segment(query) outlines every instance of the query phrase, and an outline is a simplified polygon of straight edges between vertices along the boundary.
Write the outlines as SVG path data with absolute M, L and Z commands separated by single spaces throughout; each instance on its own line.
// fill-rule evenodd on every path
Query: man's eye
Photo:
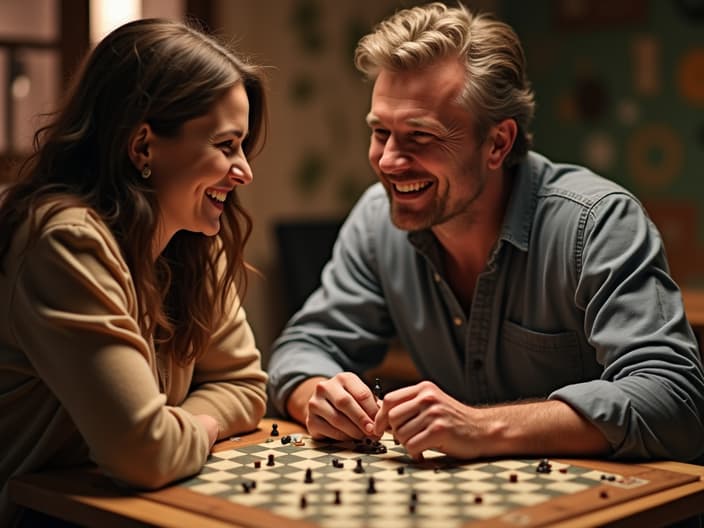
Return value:
M 428 143 L 434 139 L 434 135 L 430 133 L 421 131 L 415 131 L 411 134 L 414 141 L 418 143 Z
M 389 131 L 384 129 L 373 129 L 372 133 L 373 133 L 374 137 L 380 140 L 385 141 L 389 136 Z

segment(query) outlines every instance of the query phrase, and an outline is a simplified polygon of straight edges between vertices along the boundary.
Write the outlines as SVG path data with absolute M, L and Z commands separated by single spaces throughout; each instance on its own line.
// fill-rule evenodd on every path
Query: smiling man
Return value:
M 305 424 L 313 436 L 340 439 L 374 437 L 389 429 L 414 457 L 431 448 L 462 458 L 525 454 L 654 457 L 693 460 L 704 451 L 704 378 L 695 339 L 686 319 L 678 287 L 669 275 L 661 238 L 634 195 L 582 167 L 555 163 L 530 150 L 534 102 L 520 42 L 510 27 L 491 18 L 435 3 L 398 12 L 361 40 L 356 51 L 356 65 L 374 84 L 367 122 L 371 130 L 369 161 L 380 181 L 364 194 L 344 224 L 319 288 L 291 320 L 275 344 L 270 364 L 270 396 L 280 412 Z M 380 403 L 359 376 L 381 362 L 391 340 L 397 337 L 408 351 L 426 381 L 388 393 Z

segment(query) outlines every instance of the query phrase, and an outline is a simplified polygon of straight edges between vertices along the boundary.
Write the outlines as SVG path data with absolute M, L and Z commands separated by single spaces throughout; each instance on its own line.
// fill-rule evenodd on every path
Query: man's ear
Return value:
M 141 171 L 145 165 L 151 163 L 150 143 L 152 136 L 151 127 L 146 123 L 141 123 L 130 136 L 128 143 L 128 155 L 132 163 L 138 171 Z
M 511 150 L 515 141 L 518 131 L 517 123 L 514 119 L 510 118 L 502 121 L 490 128 L 488 139 L 489 140 L 488 167 L 493 170 L 500 169 L 505 159 Z

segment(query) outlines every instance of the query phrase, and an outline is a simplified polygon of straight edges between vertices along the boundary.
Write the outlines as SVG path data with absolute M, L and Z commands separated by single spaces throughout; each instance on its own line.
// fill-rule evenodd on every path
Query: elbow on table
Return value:
M 98 466 L 110 477 L 129 487 L 146 490 L 153 490 L 161 488 L 175 481 L 197 473 L 201 468 L 205 460 L 199 462 L 195 460 L 185 464 L 175 464 L 174 457 L 161 454 L 152 455 L 139 453 L 132 457 L 121 457 L 102 463 L 98 462 Z

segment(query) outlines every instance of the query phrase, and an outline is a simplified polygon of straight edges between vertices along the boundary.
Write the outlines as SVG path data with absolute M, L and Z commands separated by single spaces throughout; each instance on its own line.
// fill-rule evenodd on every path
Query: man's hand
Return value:
M 445 393 L 428 380 L 419 384 L 394 391 L 385 395 L 375 420 L 374 431 L 378 436 L 390 428 L 397 440 L 405 446 L 410 456 L 420 458 L 424 450 L 433 449 L 454 457 L 465 459 L 492 456 L 515 455 L 576 455 L 583 456 L 602 455 L 610 452 L 610 446 L 604 435 L 596 427 L 565 403 L 557 400 L 544 400 L 486 407 L 474 407 L 463 404 Z
M 391 392 L 385 396 L 375 422 L 375 435 L 381 435 L 386 430 L 390 428 L 394 436 L 407 450 L 411 457 L 420 458 L 425 449 L 434 449 L 459 458 L 471 458 L 479 456 L 476 439 L 479 433 L 473 423 L 472 415 L 476 410 L 457 401 L 443 392 L 434 384 L 428 381 L 424 381 L 418 384 Z
M 313 438 L 325 437 L 339 440 L 360 439 L 374 435 L 374 419 L 379 409 L 375 397 L 367 385 L 355 374 L 344 372 L 329 379 L 319 378 L 311 378 L 300 384 L 292 393 L 287 404 L 288 411 L 295 418 L 304 423 Z

